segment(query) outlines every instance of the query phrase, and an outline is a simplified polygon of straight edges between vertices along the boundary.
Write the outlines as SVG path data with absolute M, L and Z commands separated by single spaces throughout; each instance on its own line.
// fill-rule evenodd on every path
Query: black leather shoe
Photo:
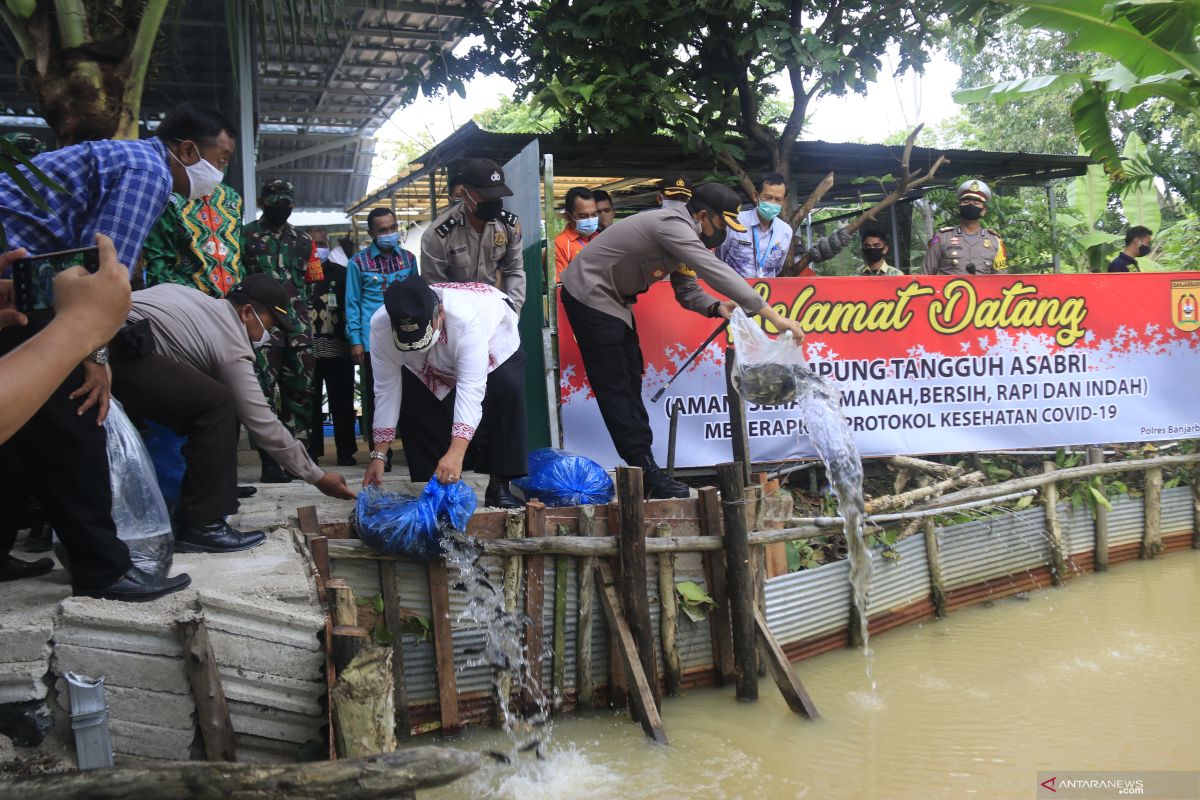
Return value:
M 127 573 L 115 582 L 105 587 L 92 590 L 76 590 L 75 595 L 131 602 L 149 601 L 185 588 L 191 584 L 191 578 L 186 573 L 166 578 L 160 578 L 132 566 Z
M 690 490 L 688 486 L 669 477 L 666 472 L 656 465 L 652 464 L 643 468 L 643 483 L 644 495 L 646 499 L 657 499 L 686 498 L 690 496 Z
M 355 457 L 351 455 L 352 456 L 339 457 L 336 462 L 338 467 L 348 467 L 357 466 L 357 462 Z
M 494 481 L 489 484 L 485 492 L 485 506 L 507 509 L 517 509 L 525 507 L 512 493 L 508 481 Z
M 293 477 L 285 471 L 274 461 L 264 460 L 260 479 L 260 483 L 281 484 L 289 483 L 293 481 Z
M 239 485 L 237 488 L 237 497 L 241 499 L 249 498 L 257 494 L 257 487 L 246 485 Z
M 175 552 L 186 553 L 222 553 L 248 550 L 261 544 L 266 539 L 266 533 L 258 530 L 242 532 L 231 527 L 222 519 L 213 522 L 189 525 L 177 531 L 175 537 Z
M 12 581 L 24 578 L 31 578 L 46 574 L 52 570 L 55 562 L 49 558 L 41 558 L 34 561 L 24 561 L 8 555 L 5 560 L 0 561 L 0 582 Z

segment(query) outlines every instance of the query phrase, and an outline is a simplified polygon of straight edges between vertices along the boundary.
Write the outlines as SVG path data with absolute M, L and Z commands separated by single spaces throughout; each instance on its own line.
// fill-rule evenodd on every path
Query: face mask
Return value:
M 1150 245 L 1144 244 L 1139 247 L 1138 252 L 1139 257 L 1145 257 L 1149 255 L 1152 249 Z
M 723 227 L 714 227 L 714 232 L 711 234 L 704 234 L 702 223 L 696 221 L 696 229 L 700 236 L 700 238 L 705 247 L 710 249 L 718 247 L 724 242 L 727 234 L 727 229 Z
M 318 246 L 316 249 L 316 258 L 322 262 L 326 261 L 329 257 L 330 253 L 330 249 L 327 247 Z
M 269 343 L 271 336 L 270 330 L 265 326 L 255 310 L 251 306 L 251 310 L 260 325 L 263 329 L 263 333 L 259 340 L 251 342 L 253 349 L 260 349 Z
M 375 242 L 377 247 L 382 250 L 386 250 L 390 251 L 395 249 L 399 246 L 400 240 L 400 236 L 397 231 L 392 233 L 384 234 L 375 237 Z
M 772 220 L 781 212 L 782 208 L 781 204 L 773 203 L 765 201 L 760 201 L 758 205 L 758 212 L 762 218 L 768 221 Z
M 477 203 L 471 213 L 479 220 L 485 222 L 489 222 L 496 219 L 503 208 L 503 204 L 502 200 L 491 200 Z
M 884 255 L 884 249 L 881 247 L 863 247 L 862 252 L 864 259 L 867 264 L 873 264 L 881 261 Z
M 585 236 L 589 236 L 595 233 L 598 229 L 599 221 L 598 217 L 587 218 L 574 220 L 576 230 L 581 234 Z
M 980 219 L 983 213 L 983 209 L 977 206 L 968 204 L 960 205 L 960 218 L 971 221 Z
M 168 148 L 168 153 L 185 169 L 189 182 L 189 200 L 196 200 L 210 195 L 223 178 L 223 172 L 205 159 L 201 157 L 195 164 L 186 165 L 173 153 Z
M 263 218 L 268 225 L 275 227 L 281 226 L 288 220 L 292 213 L 293 209 L 289 206 L 270 206 L 263 209 Z

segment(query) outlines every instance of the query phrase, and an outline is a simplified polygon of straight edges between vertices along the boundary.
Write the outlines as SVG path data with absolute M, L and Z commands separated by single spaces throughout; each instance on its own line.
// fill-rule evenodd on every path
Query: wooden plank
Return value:
M 450 614 L 449 587 L 447 569 L 443 561 L 429 562 L 428 568 L 433 636 L 434 642 L 439 710 L 443 737 L 457 736 L 462 729 L 458 698 L 453 650 L 452 630 Z
M 655 637 L 649 609 L 646 555 L 646 531 L 643 505 L 644 499 L 641 469 L 636 467 L 618 467 L 616 471 L 617 496 L 620 507 L 621 526 L 620 530 L 621 592 L 622 607 L 640 657 L 643 669 L 649 680 L 656 707 L 661 708 L 661 691 L 659 686 Z
M 1145 475 L 1144 496 L 1144 529 L 1139 558 L 1146 559 L 1152 559 L 1163 552 L 1161 517 L 1161 501 L 1163 482 L 1163 474 L 1161 466 L 1147 470 Z
M 411 734 L 411 723 L 409 714 L 407 690 L 403 660 L 403 648 L 401 632 L 404 616 L 400 599 L 400 579 L 398 565 L 395 560 L 380 561 L 380 575 L 381 591 L 384 607 L 384 622 L 392 637 L 392 668 L 394 687 L 395 726 L 397 739 L 402 740 L 407 739 Z
M 232 724 L 228 705 L 205 623 L 201 616 L 177 623 L 187 675 L 196 709 L 197 725 L 202 738 L 206 761 L 237 762 L 236 736 Z
M 348 522 L 334 522 L 332 523 L 322 523 L 319 525 L 320 535 L 324 536 L 331 539 L 344 539 L 355 538 Z
M 530 555 L 525 560 L 525 579 L 526 649 L 529 671 L 529 684 L 523 690 L 522 705 L 525 715 L 538 713 L 538 695 L 544 692 L 542 661 L 544 652 L 544 555 Z M 534 500 L 526 504 L 526 536 L 531 537 L 546 537 L 546 508 L 541 502 Z
M 1109 565 L 1108 519 L 1108 510 L 1097 504 L 1094 511 L 1094 553 L 1093 568 L 1095 572 L 1107 572 Z M 1088 464 L 1104 464 L 1104 453 L 1101 447 L 1092 446 L 1087 448 Z
M 667 694 L 673 697 L 681 695 L 681 684 L 682 668 L 676 633 L 678 610 L 678 604 L 675 592 L 675 579 L 674 556 L 668 553 L 658 555 L 661 642 L 664 656 L 664 678 Z M 668 537 L 672 534 L 668 523 L 657 523 L 655 536 Z
M 936 524 L 933 518 L 927 518 L 924 523 L 924 537 L 926 546 L 927 560 L 931 586 L 930 597 L 937 618 L 945 618 L 947 614 L 947 606 L 943 575 L 940 560 L 940 550 L 936 534 Z
M 609 679 L 608 702 L 611 708 L 628 708 L 636 720 L 636 708 L 629 695 L 629 684 L 626 671 L 622 665 L 619 645 L 615 632 L 609 628 Z M 614 501 L 605 506 L 606 518 L 606 531 L 611 534 L 619 528 L 620 520 L 620 512 L 618 504 Z M 621 564 L 620 558 L 613 558 L 610 563 L 615 577 L 619 585 L 622 579 Z
M 297 507 L 297 516 L 300 529 L 303 533 L 317 536 L 322 535 L 321 528 L 315 506 L 309 506 Z
M 745 403 L 733 384 L 733 376 L 736 365 L 736 354 L 734 346 L 728 346 L 725 351 L 725 369 L 727 398 L 732 436 L 731 441 L 733 462 L 741 465 L 743 471 L 742 480 L 743 486 L 750 483 L 750 456 L 748 440 L 748 427 Z
M 766 554 L 763 547 L 752 547 L 750 551 L 752 572 L 754 587 L 755 607 L 765 615 Z M 748 532 L 763 528 L 764 506 L 762 499 L 762 485 L 755 485 L 744 489 L 747 526 Z M 757 671 L 759 678 L 767 676 L 767 654 L 762 646 L 758 644 Z
M 746 521 L 743 466 L 735 461 L 718 465 L 718 476 L 723 510 L 727 587 L 731 616 L 736 694 L 738 701 L 754 702 L 758 698 L 756 639 L 754 632 L 754 618 L 755 600 Z
M 1067 570 L 1063 550 L 1063 537 L 1061 525 L 1057 511 L 1058 492 L 1056 482 L 1044 483 L 1040 488 L 1042 501 L 1044 508 L 1045 522 L 1050 552 L 1050 561 L 1052 581 L 1055 586 L 1061 585 L 1067 579 Z M 1043 461 L 1043 471 L 1047 474 L 1054 472 L 1056 468 L 1055 463 Z
M 566 659 L 566 632 L 567 622 L 566 618 L 568 583 L 568 556 L 558 555 L 555 559 L 555 585 L 553 623 L 553 651 L 551 709 L 560 709 L 566 693 L 565 677 Z M 566 524 L 558 524 L 557 535 L 566 536 L 569 530 Z
M 637 707 L 639 720 L 646 735 L 661 745 L 668 744 L 656 701 L 631 631 L 622 612 L 615 585 L 615 579 L 611 565 L 601 561 L 596 564 L 595 571 L 601 604 L 618 649 L 621 662 L 632 679 L 635 689 L 630 695 L 631 702 Z
M 504 558 L 504 569 L 503 586 L 505 611 L 510 614 L 517 614 L 517 602 L 520 591 L 522 560 L 520 554 Z M 493 709 L 493 727 L 502 728 L 505 723 L 506 713 L 512 701 L 512 674 L 506 671 L 499 676 L 499 696 L 505 708 L 498 703 Z M 526 518 L 524 511 L 507 515 L 505 535 L 506 539 L 522 539 L 525 535 Z
M 765 616 L 756 609 L 754 619 L 758 638 L 766 653 L 770 673 L 788 705 L 792 711 L 810 719 L 818 719 L 820 716 L 813 702 L 797 676 L 788 659 L 767 626 Z
M 705 552 L 703 556 L 709 595 L 715 600 L 715 606 L 709 615 L 714 667 L 718 685 L 725 686 L 733 683 L 735 675 L 731 626 L 731 618 L 726 585 L 726 570 L 724 550 Z M 700 488 L 698 494 L 702 509 L 703 532 L 705 536 L 723 538 L 723 523 L 718 490 L 714 487 Z
M 316 572 L 316 581 L 318 589 L 318 599 L 322 602 L 326 602 L 326 588 L 331 576 L 331 571 L 328 541 L 325 537 L 310 537 L 308 545 Z
M 577 677 L 576 681 L 577 707 L 581 710 L 593 710 L 595 706 L 595 681 L 592 662 L 594 579 L 593 574 L 596 561 L 596 557 L 584 557 L 578 566 L 577 579 L 577 588 L 579 615 L 577 633 Z M 578 521 L 578 532 L 580 536 L 589 536 L 595 534 L 595 507 L 591 505 L 581 506 Z

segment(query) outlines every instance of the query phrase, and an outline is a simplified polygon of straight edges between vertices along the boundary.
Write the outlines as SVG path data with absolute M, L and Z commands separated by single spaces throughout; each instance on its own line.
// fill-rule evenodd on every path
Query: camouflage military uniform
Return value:
M 313 342 L 308 283 L 311 268 L 319 266 L 314 245 L 310 237 L 285 222 L 279 231 L 268 230 L 262 218 L 244 226 L 242 260 L 245 274 L 262 273 L 281 281 L 291 299 L 291 315 L 300 327 L 297 333 L 287 334 L 277 329 L 267 346 L 257 350 L 258 373 L 264 391 L 280 419 L 296 439 L 306 444 L 309 435 L 315 364 L 312 350 Z M 263 188 L 264 204 L 285 193 L 268 191 L 285 185 L 287 198 L 291 198 L 291 185 L 281 181 L 276 181 Z

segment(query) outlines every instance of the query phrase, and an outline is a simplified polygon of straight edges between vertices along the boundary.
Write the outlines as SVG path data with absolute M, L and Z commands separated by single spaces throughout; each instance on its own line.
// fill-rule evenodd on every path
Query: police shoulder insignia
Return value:
M 514 227 L 518 225 L 518 216 L 507 210 L 501 210 L 498 217 L 501 221 L 510 227 Z
M 689 277 L 697 277 L 697 273 L 692 269 L 685 264 L 680 264 L 677 269 L 677 272 L 682 275 Z
M 985 231 L 999 239 L 1002 238 L 998 231 L 994 229 L 989 228 Z
M 948 232 L 952 230 L 954 230 L 954 226 L 946 226 L 948 227 L 943 227 L 938 229 L 939 232 Z
M 939 243 L 939 238 L 936 234 L 928 241 L 928 246 L 932 246 Z
M 452 231 L 455 226 L 462 224 L 465 220 L 461 217 L 457 218 L 451 217 L 434 228 L 439 238 L 445 239 Z

